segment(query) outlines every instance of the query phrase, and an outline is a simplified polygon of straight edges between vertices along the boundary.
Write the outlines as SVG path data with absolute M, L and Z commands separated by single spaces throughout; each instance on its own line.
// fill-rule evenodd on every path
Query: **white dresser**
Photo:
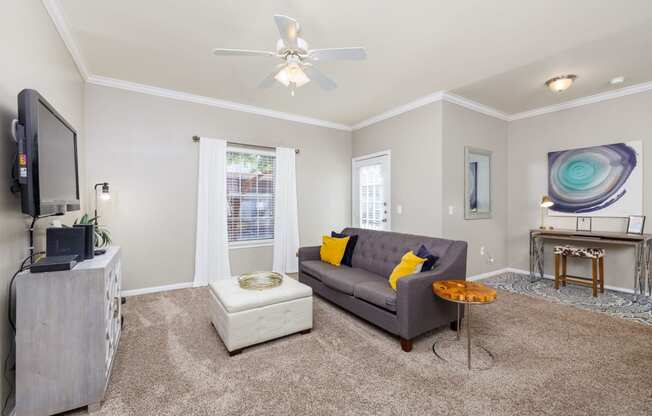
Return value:
M 98 409 L 105 393 L 120 337 L 121 323 L 121 263 L 119 247 L 110 247 L 105 254 L 78 264 L 73 270 L 33 274 L 25 271 L 16 279 L 16 416 L 50 415 L 85 406 L 91 411 Z

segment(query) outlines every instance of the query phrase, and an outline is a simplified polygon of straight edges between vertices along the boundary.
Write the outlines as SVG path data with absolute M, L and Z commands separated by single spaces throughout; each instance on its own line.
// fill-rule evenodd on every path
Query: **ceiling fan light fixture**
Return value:
M 560 93 L 570 88 L 578 75 L 570 74 L 568 75 L 559 76 L 552 78 L 545 82 L 545 84 L 548 88 L 554 92 Z
M 283 85 L 287 87 L 291 84 L 293 84 L 297 87 L 301 87 L 310 81 L 310 80 L 305 73 L 301 67 L 297 63 L 293 63 L 288 65 L 276 74 L 274 78 Z

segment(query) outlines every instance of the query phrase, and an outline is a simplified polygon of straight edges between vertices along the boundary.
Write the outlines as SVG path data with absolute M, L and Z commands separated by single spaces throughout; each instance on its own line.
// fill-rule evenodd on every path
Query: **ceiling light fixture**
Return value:
M 622 83 L 625 81 L 625 77 L 623 76 L 617 76 L 619 77 L 615 77 L 610 80 L 610 84 L 613 85 L 617 85 Z
M 305 73 L 299 64 L 293 62 L 282 68 L 274 77 L 280 83 L 287 87 L 290 86 L 292 96 L 294 96 L 294 92 L 295 88 L 301 87 L 310 81 L 310 80 Z
M 573 83 L 577 77 L 577 75 L 569 74 L 570 75 L 565 75 L 552 78 L 545 82 L 545 84 L 548 88 L 554 92 L 560 93 L 570 88 Z

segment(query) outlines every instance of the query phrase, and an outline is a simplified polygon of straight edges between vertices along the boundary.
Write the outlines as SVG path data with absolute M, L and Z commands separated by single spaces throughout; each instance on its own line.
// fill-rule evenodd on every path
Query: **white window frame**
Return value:
M 389 179 L 385 187 L 388 202 L 387 209 L 387 220 L 386 225 L 387 231 L 392 231 L 392 217 L 391 170 L 391 149 L 381 151 L 377 152 L 352 158 L 351 169 L 351 201 L 352 207 L 351 216 L 351 223 L 353 227 L 360 227 L 359 220 L 359 207 L 354 206 L 358 200 L 359 184 L 356 186 L 358 180 L 356 176 L 356 165 L 361 162 L 374 159 L 380 157 L 387 157 L 387 176 Z
M 252 240 L 228 242 L 229 248 L 231 250 L 262 247 L 269 247 L 274 245 L 274 239 L 264 239 L 262 240 Z M 254 149 L 243 147 L 227 145 L 227 152 L 247 153 L 247 154 L 271 156 L 276 156 L 276 152 L 274 150 L 258 149 Z M 276 166 L 273 174 L 276 176 Z M 276 200 L 274 199 L 274 203 L 276 206 Z M 274 189 L 274 198 L 276 197 Z M 227 170 L 227 176 L 228 174 L 228 168 Z M 227 192 L 227 198 L 228 196 L 228 190 Z M 274 179 L 276 182 L 276 177 Z

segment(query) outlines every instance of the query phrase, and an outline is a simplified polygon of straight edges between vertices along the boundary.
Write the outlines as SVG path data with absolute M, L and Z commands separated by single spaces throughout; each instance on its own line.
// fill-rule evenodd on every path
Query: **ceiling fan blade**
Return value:
M 309 51 L 308 54 L 309 58 L 316 61 L 335 60 L 364 60 L 367 56 L 366 50 L 361 47 L 354 47 L 350 48 L 341 48 L 319 49 Z
M 258 84 L 258 88 L 268 88 L 272 86 L 276 80 L 275 78 L 278 73 L 287 65 L 285 64 L 281 64 L 277 66 L 275 70 L 271 73 Z
M 322 89 L 327 90 L 332 90 L 336 88 L 337 84 L 331 79 L 325 75 L 315 67 L 311 65 L 304 65 L 302 69 L 303 69 L 307 76 L 312 80 L 318 83 Z
M 217 48 L 213 50 L 213 54 L 220 56 L 264 56 L 273 57 L 277 55 L 275 52 L 253 50 L 231 49 Z
M 275 15 L 274 18 L 278 28 L 280 36 L 283 41 L 286 48 L 291 49 L 298 49 L 298 45 L 297 40 L 300 29 L 299 24 L 296 20 L 284 15 Z

